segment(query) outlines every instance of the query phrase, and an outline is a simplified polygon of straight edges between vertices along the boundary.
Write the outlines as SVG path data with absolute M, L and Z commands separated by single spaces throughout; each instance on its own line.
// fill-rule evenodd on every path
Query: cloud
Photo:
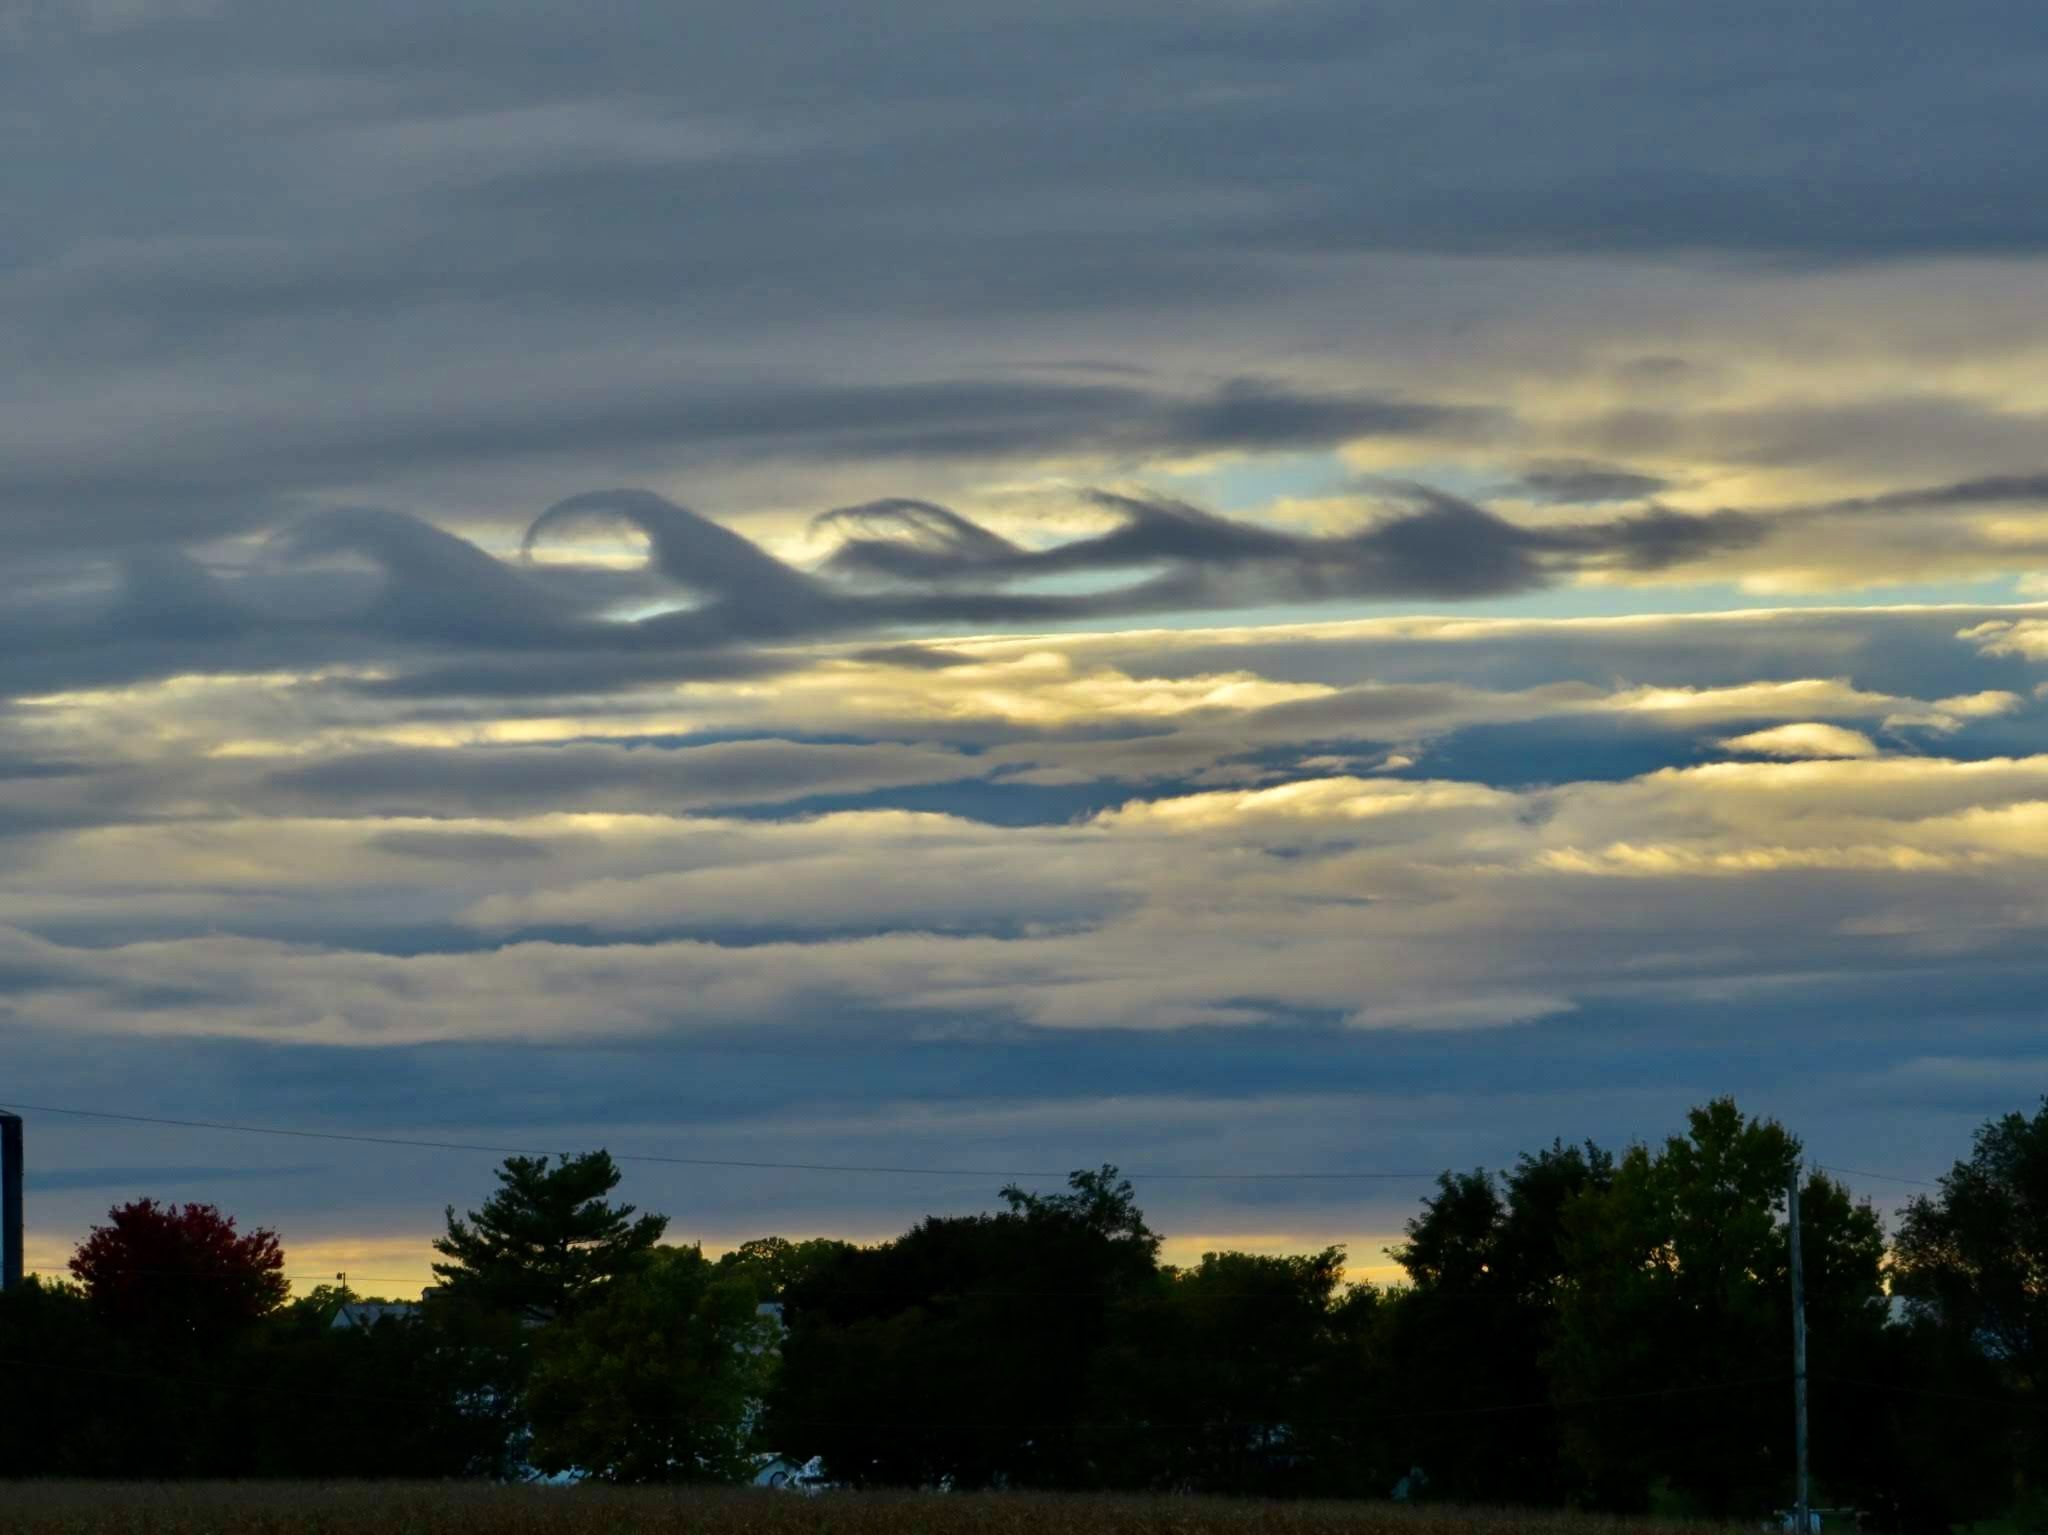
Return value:
M 1581 568 L 1661 569 L 1762 538 L 1764 527 L 1743 514 L 1723 511 L 1701 518 L 1657 508 L 1600 523 L 1525 528 L 1467 501 L 1416 484 L 1383 487 L 1405 505 L 1371 518 L 1355 531 L 1312 538 L 1222 517 L 1183 502 L 1098 491 L 1088 497 L 1117 521 L 1108 533 L 1025 550 L 940 507 L 904 502 L 873 503 L 826 515 L 822 527 L 855 529 L 825 563 L 829 573 L 956 589 L 974 580 L 992 586 L 1034 577 L 1165 568 L 1151 579 L 1072 604 L 1095 615 L 1341 597 L 1471 597 L 1536 589 Z
M 1535 501 L 1571 505 L 1644 500 L 1670 487 L 1669 482 L 1661 477 L 1595 463 L 1554 461 L 1529 466 L 1512 487 Z
M 1659 570 L 1759 538 L 1760 526 L 1732 512 L 1697 519 L 1656 508 L 1605 522 L 1530 528 L 1422 486 L 1396 486 L 1393 507 L 1364 515 L 1356 531 L 1308 537 L 1157 497 L 1088 490 L 1079 499 L 1113 519 L 1111 531 L 1027 549 L 937 504 L 887 499 L 829 513 L 817 526 L 848 534 L 815 573 L 799 569 L 727 527 L 647 490 L 591 491 L 553 504 L 529 524 L 515 562 L 420 518 L 378 507 L 328 510 L 286 527 L 232 574 L 178 555 L 131 560 L 119 585 L 22 625 L 37 637 L 0 659 L 0 690 L 42 694 L 178 674 L 356 668 L 356 688 L 402 696 L 576 693 L 640 682 L 770 673 L 795 664 L 767 647 L 799 639 L 884 638 L 931 625 L 1026 626 L 1347 598 L 1478 597 L 1542 589 L 1585 569 Z M 631 528 L 648 541 L 645 567 L 575 566 L 533 558 L 559 538 L 595 527 Z
M 395 830 L 376 834 L 370 844 L 380 850 L 411 858 L 462 863 L 495 863 L 546 856 L 547 845 L 538 839 L 501 832 L 450 830 Z
M 346 805 L 385 816 L 548 810 L 564 808 L 638 810 L 771 803 L 827 792 L 848 793 L 886 786 L 944 782 L 977 776 L 985 770 L 970 757 L 944 749 L 884 744 L 822 744 L 763 739 L 678 747 L 588 745 L 367 752 L 335 755 L 308 765 L 275 769 L 265 785 L 281 804 Z
M 1490 52 L 1474 0 L 1358 18 L 1328 4 L 903 2 L 885 40 L 859 14 L 620 3 L 598 28 L 563 10 L 116 2 L 0 19 L 13 80 L 0 125 L 43 147 L 12 177 L 0 323 L 20 364 L 0 385 L 0 1001 L 12 1080 L 49 1098 L 353 1127 L 465 1118 L 563 1143 L 799 1150 L 820 1160 L 1314 1164 L 1466 1166 L 1563 1133 L 1659 1134 L 1711 1090 L 1790 1114 L 1849 1166 L 1955 1142 L 2040 1052 L 2041 613 L 2004 600 L 2048 571 L 2042 459 L 2048 158 L 2033 151 L 2044 55 L 2005 5 L 1794 15 L 1589 4 L 1547 8 Z M 367 1222 L 424 1231 L 472 1174 L 398 1157 L 235 1188 L 237 1207 L 340 1249 Z M 704 1230 L 797 1220 L 880 1233 L 929 1208 L 928 1191 L 692 1178 L 642 1200 Z M 1282 1189 L 1161 1195 L 1197 1231 L 1355 1230 L 1366 1216 Z M 78 1138 L 67 1166 L 227 1166 L 256 1152 L 127 1130 Z M 2002 1064 L 1976 1095 L 1874 1080 L 1933 1038 Z M 42 1219 L 82 1219 L 90 1191 L 51 1191 Z
M 429 1040 L 602 1040 L 765 1029 L 807 1031 L 818 1018 L 901 1020 L 895 1027 L 1208 1028 L 1332 1011 L 1362 1026 L 1495 1023 L 1626 997 L 1719 995 L 1826 968 L 1934 963 L 1956 945 L 2013 964 L 2033 940 L 2028 893 L 2048 852 L 2048 768 L 2038 759 L 1978 765 L 1900 758 L 1729 765 L 1512 795 L 1454 783 L 1341 779 L 1167 798 L 1062 828 L 999 829 L 943 818 L 850 814 L 790 828 L 705 827 L 724 844 L 699 868 L 555 884 L 545 867 L 527 896 L 489 895 L 468 916 L 494 930 L 575 929 L 650 938 L 635 944 L 519 940 L 476 952 L 392 956 L 214 935 L 83 950 L 18 934 L 8 947 L 11 1004 L 24 1026 L 53 1027 L 60 1017 L 121 1034 L 205 1034 L 366 1047 Z M 1654 964 L 1629 958 L 1650 931 L 1666 935 Z M 746 931 L 712 941 L 663 935 L 693 929 Z M 917 881 L 886 881 L 891 867 L 918 868 Z
M 1723 739 L 1719 745 L 1728 752 L 1787 758 L 1858 758 L 1876 756 L 1879 749 L 1869 737 L 1858 731 L 1820 723 L 1802 722 L 1773 727 Z
M 1980 654 L 1993 657 L 2011 657 L 2031 661 L 2048 660 L 2048 619 L 2001 619 L 1987 621 L 1961 631 L 1957 637 L 1975 644 Z

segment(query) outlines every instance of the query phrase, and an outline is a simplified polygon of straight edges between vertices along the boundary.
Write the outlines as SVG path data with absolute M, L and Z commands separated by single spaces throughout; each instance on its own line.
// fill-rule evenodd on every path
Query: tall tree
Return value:
M 1499 1181 L 1485 1171 L 1444 1175 L 1392 1255 L 1407 1270 L 1411 1287 L 1390 1307 L 1387 1335 L 1395 1367 L 1406 1384 L 1399 1418 L 1385 1432 L 1402 1451 L 1401 1464 L 1423 1466 L 1433 1494 L 1468 1502 L 1552 1504 L 1566 1496 L 1558 1420 L 1544 1412 L 1474 1413 L 1476 1407 L 1542 1402 L 1550 1393 L 1547 1357 L 1555 1334 L 1565 1275 L 1562 1212 L 1576 1197 L 1604 1190 L 1612 1182 L 1614 1158 L 1595 1145 L 1569 1146 L 1559 1141 L 1541 1152 L 1525 1155 Z
M 1976 1130 L 1972 1153 L 1941 1179 L 1938 1197 L 1916 1196 L 1906 1208 L 1895 1248 L 1896 1289 L 1916 1311 L 1961 1336 L 1978 1338 L 2008 1370 L 2015 1388 L 2030 1393 L 2048 1392 L 2048 1097 L 2032 1118 L 2017 1112 L 1989 1121 Z
M 1129 1186 L 1108 1168 L 1073 1173 L 1066 1192 L 1044 1195 L 1008 1187 L 1004 1213 L 928 1219 L 894 1242 L 847 1252 L 794 1282 L 788 1290 L 783 1365 L 771 1402 L 770 1427 L 780 1450 L 805 1455 L 822 1452 L 834 1477 L 866 1484 L 1076 1487 L 1100 1481 L 1100 1440 L 1089 1421 L 1098 1356 L 1126 1308 L 1157 1281 L 1157 1236 L 1146 1226 Z
M 235 1221 L 208 1204 L 163 1205 L 146 1198 L 110 1209 L 108 1223 L 94 1228 L 69 1261 L 70 1272 L 80 1282 L 95 1313 L 115 1329 L 166 1345 L 208 1343 L 281 1307 L 290 1292 L 277 1234 L 262 1228 L 238 1234 Z
M 587 1154 L 565 1156 L 552 1168 L 548 1157 L 510 1156 L 496 1174 L 500 1187 L 482 1207 L 462 1219 L 448 1206 L 446 1235 L 433 1244 L 446 1261 L 433 1264 L 450 1302 L 542 1323 L 572 1312 L 606 1282 L 639 1269 L 666 1229 L 666 1217 L 650 1214 L 634 1219 L 635 1206 L 611 1204 L 606 1198 L 622 1179 L 610 1154 L 601 1149 Z
M 1783 1504 L 1792 1487 L 1788 1420 L 1789 1242 L 1781 1211 L 1799 1143 L 1777 1123 L 1745 1117 L 1731 1099 L 1691 1111 L 1688 1131 L 1657 1150 L 1635 1146 L 1621 1158 L 1610 1185 L 1576 1198 L 1565 1210 L 1567 1271 L 1552 1360 L 1568 1455 L 1580 1478 L 1580 1495 L 1607 1507 L 1642 1508 L 1658 1481 L 1713 1518 L 1752 1514 Z M 1874 1213 L 1830 1180 L 1815 1174 L 1801 1186 L 1811 1368 L 1836 1371 L 1875 1345 L 1884 1322 L 1883 1232 Z
M 2039 1409 L 2048 1399 L 2048 1097 L 2032 1117 L 2016 1112 L 1988 1121 L 1976 1130 L 1971 1154 L 1941 1179 L 1938 1195 L 1914 1197 L 1905 1211 L 1894 1251 L 1894 1290 L 1906 1300 L 1917 1321 L 1944 1339 L 1940 1352 L 1952 1375 L 1942 1386 L 1957 1398 L 2017 1397 L 2035 1412 L 2001 1410 L 2002 1423 L 1987 1425 L 1989 1438 L 2016 1455 L 2041 1500 L 2048 1485 L 2048 1433 L 2042 1430 Z M 1960 1402 L 1948 1409 L 1955 1419 Z

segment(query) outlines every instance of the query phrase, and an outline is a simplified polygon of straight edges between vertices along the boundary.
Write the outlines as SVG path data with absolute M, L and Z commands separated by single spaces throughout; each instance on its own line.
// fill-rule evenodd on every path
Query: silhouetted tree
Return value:
M 565 1157 L 551 1168 L 548 1157 L 510 1156 L 497 1172 L 499 1189 L 464 1221 L 447 1207 L 447 1233 L 432 1245 L 447 1261 L 433 1264 L 449 1303 L 543 1322 L 568 1314 L 606 1282 L 638 1269 L 666 1229 L 666 1217 L 649 1214 L 633 1220 L 634 1206 L 610 1204 L 605 1198 L 622 1179 L 609 1153 L 602 1150 Z
M 2035 1489 L 2048 1489 L 2048 1405 L 2048 1098 L 2032 1117 L 2016 1112 L 1988 1121 L 1975 1132 L 1970 1156 L 1955 1163 L 1934 1197 L 1916 1196 L 1907 1206 L 1894 1250 L 1895 1291 L 1906 1299 L 1917 1320 L 1939 1333 L 1949 1371 L 1976 1384 L 1966 1391 L 1955 1378 L 1944 1384 L 1951 1397 L 2009 1398 L 2038 1410 L 1999 1408 L 1998 1423 L 1984 1425 L 1990 1438 L 2012 1447 Z
M 1908 1203 L 1895 1247 L 1896 1289 L 1918 1312 L 1954 1332 L 1976 1338 L 2005 1367 L 2015 1390 L 2031 1394 L 2048 1390 L 2048 1098 L 2032 1118 L 2016 1112 L 1988 1122 L 1975 1131 L 1972 1153 L 1941 1179 L 1938 1197 L 1917 1196 Z
M 1580 1196 L 1605 1190 L 1613 1180 L 1614 1158 L 1591 1143 L 1570 1147 L 1559 1141 L 1540 1153 L 1525 1154 L 1499 1182 L 1486 1171 L 1444 1175 L 1420 1214 L 1407 1224 L 1407 1241 L 1389 1251 L 1408 1273 L 1411 1287 L 1390 1309 L 1386 1336 L 1393 1369 L 1404 1383 L 1398 1417 L 1386 1430 L 1402 1465 L 1424 1466 L 1432 1495 L 1471 1503 L 1560 1503 L 1567 1493 L 1558 1418 L 1547 1410 L 1487 1411 L 1505 1405 L 1546 1403 L 1551 1395 L 1548 1361 L 1567 1275 L 1561 1212 Z
M 1128 1185 L 1108 1167 L 1072 1174 L 1067 1192 L 1048 1196 L 1008 1187 L 1003 1214 L 928 1219 L 894 1242 L 845 1252 L 789 1287 L 781 1379 L 771 1398 L 770 1432 L 778 1449 L 799 1454 L 823 1453 L 834 1477 L 872 1485 L 1083 1486 L 1101 1480 L 1097 1439 L 1088 1426 L 1096 1361 L 1117 1317 L 1157 1279 L 1157 1237 L 1145 1224 Z
M 764 1449 L 825 1456 L 833 1476 L 864 1484 L 1166 1489 L 1246 1494 L 1380 1496 L 1418 1463 L 1435 1498 L 1757 1515 L 1791 1494 L 1786 1181 L 1798 1142 L 1723 1100 L 1692 1112 L 1685 1135 L 1616 1157 L 1556 1141 L 1505 1171 L 1444 1174 L 1392 1252 L 1408 1272 L 1403 1289 L 1345 1286 L 1341 1250 L 1281 1257 L 1219 1251 L 1186 1270 L 1166 1267 L 1129 1184 L 1108 1167 L 1074 1173 L 1058 1192 L 1005 1188 L 998 1213 L 928 1219 L 878 1247 L 763 1237 L 708 1263 L 698 1249 L 655 1246 L 664 1223 L 609 1201 L 619 1175 L 607 1156 L 509 1160 L 491 1200 L 438 1243 L 449 1300 L 367 1329 L 331 1326 L 345 1292 L 327 1285 L 283 1307 L 282 1257 L 270 1232 L 242 1235 L 209 1207 L 124 1206 L 78 1250 L 83 1287 L 37 1280 L 0 1299 L 0 1362 L 34 1391 L 0 1395 L 0 1475 L 283 1477 L 508 1475 L 575 1466 L 616 1481 L 739 1480 L 765 1393 Z M 1988 1124 L 1935 1197 L 1913 1203 L 1897 1252 L 1900 1322 L 1880 1289 L 1884 1236 L 1874 1214 L 1826 1177 L 1802 1185 L 1816 1498 L 1861 1507 L 1871 1528 L 1925 1535 L 2013 1511 L 2017 1466 L 2041 1476 L 2042 1302 L 2047 1104 Z M 770 1346 L 754 1307 L 766 1295 L 782 1301 L 788 1329 Z
M 213 1369 L 207 1393 L 185 1388 L 184 1401 L 209 1422 L 195 1461 L 209 1477 L 326 1479 L 364 1477 L 423 1479 L 502 1474 L 512 1465 L 507 1443 L 510 1427 L 501 1414 L 474 1411 L 467 1400 L 470 1372 L 440 1332 L 416 1319 L 389 1316 L 368 1327 L 334 1328 L 327 1306 L 298 1301 L 247 1333 Z
M 1190 1270 L 1167 1270 L 1141 1301 L 1124 1307 L 1098 1361 L 1091 1436 L 1098 1446 L 1100 1480 L 1112 1484 L 1251 1496 L 1329 1490 L 1323 1470 L 1351 1452 L 1361 1384 L 1343 1344 L 1343 1248 L 1331 1247 L 1314 1254 L 1287 1257 L 1212 1251 Z
M 108 1224 L 94 1228 L 69 1261 L 69 1271 L 80 1282 L 95 1313 L 115 1329 L 167 1347 L 209 1343 L 264 1316 L 283 1304 L 290 1290 L 276 1233 L 261 1228 L 240 1235 L 233 1220 L 209 1204 L 163 1205 L 146 1198 L 110 1209 Z
M 1070 1174 L 1068 1190 L 1047 1196 L 1009 1184 L 999 1192 L 1012 1213 L 1047 1229 L 1062 1227 L 1088 1232 L 1122 1245 L 1130 1255 L 1141 1255 L 1148 1260 L 1156 1257 L 1161 1238 L 1147 1226 L 1135 1200 L 1135 1191 L 1128 1180 L 1119 1178 L 1116 1167 L 1106 1164 L 1095 1170 L 1080 1170 Z
M 157 1357 L 138 1348 L 132 1339 L 111 1329 L 76 1285 L 31 1275 L 19 1288 L 0 1293 L 0 1355 L 8 1388 L 0 1391 L 0 1481 L 29 1477 L 88 1478 L 118 1475 L 161 1478 L 183 1474 L 187 1465 L 175 1436 L 153 1431 L 158 1424 L 177 1427 L 178 1388 L 157 1369 Z

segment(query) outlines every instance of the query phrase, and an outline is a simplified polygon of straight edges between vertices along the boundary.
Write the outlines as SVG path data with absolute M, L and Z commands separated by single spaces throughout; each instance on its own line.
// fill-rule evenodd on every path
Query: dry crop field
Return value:
M 910 1531 L 944 1535 L 1320 1535 L 1623 1535 L 1717 1530 L 1710 1526 L 1493 1510 L 1407 1510 L 1384 1504 L 1275 1503 L 1194 1498 L 1009 1495 L 949 1496 L 834 1494 L 808 1499 L 782 1493 L 503 1487 L 474 1484 L 200 1484 L 0 1483 L 0 1530 L 9 1535 L 627 1535 L 892 1535 Z

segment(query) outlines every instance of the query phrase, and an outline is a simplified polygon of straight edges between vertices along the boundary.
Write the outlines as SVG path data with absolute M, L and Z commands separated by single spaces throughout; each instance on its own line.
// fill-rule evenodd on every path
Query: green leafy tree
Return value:
M 447 1233 L 433 1245 L 446 1261 L 433 1264 L 447 1302 L 471 1309 L 501 1313 L 539 1324 L 572 1313 L 607 1282 L 638 1270 L 667 1227 L 666 1217 L 650 1214 L 634 1219 L 634 1207 L 607 1201 L 622 1176 L 606 1150 L 564 1157 L 552 1168 L 548 1157 L 510 1156 L 496 1174 L 500 1187 L 481 1208 L 461 1220 L 450 1205 L 446 1213 Z
M 541 1342 L 525 1400 L 533 1431 L 530 1459 L 542 1471 L 582 1470 L 607 1482 L 743 1482 L 753 1470 L 747 1444 L 756 1410 L 768 1384 L 774 1325 L 757 1314 L 757 1290 L 745 1272 L 718 1270 L 696 1246 L 659 1248 L 639 1271 L 616 1282 L 572 1318 L 550 1328 Z
M 1609 1507 L 1643 1509 L 1660 1483 L 1694 1511 L 1714 1517 L 1753 1516 L 1789 1498 L 1789 1241 L 1781 1211 L 1799 1143 L 1777 1123 L 1744 1117 L 1729 1099 L 1690 1112 L 1688 1132 L 1655 1151 L 1634 1146 L 1621 1158 L 1607 1187 L 1583 1192 L 1564 1211 L 1567 1282 L 1560 1303 L 1551 1374 L 1565 1427 L 1563 1444 L 1584 1498 Z M 1838 1372 L 1874 1347 L 1884 1323 L 1883 1232 L 1874 1213 L 1833 1182 L 1815 1174 L 1801 1185 L 1811 1369 Z
M 810 1277 L 824 1271 L 846 1253 L 854 1250 L 854 1244 L 831 1238 L 816 1238 L 793 1241 L 775 1235 L 746 1241 L 717 1259 L 720 1274 L 743 1274 L 755 1284 L 763 1300 L 781 1303 L 791 1289 L 800 1286 Z

